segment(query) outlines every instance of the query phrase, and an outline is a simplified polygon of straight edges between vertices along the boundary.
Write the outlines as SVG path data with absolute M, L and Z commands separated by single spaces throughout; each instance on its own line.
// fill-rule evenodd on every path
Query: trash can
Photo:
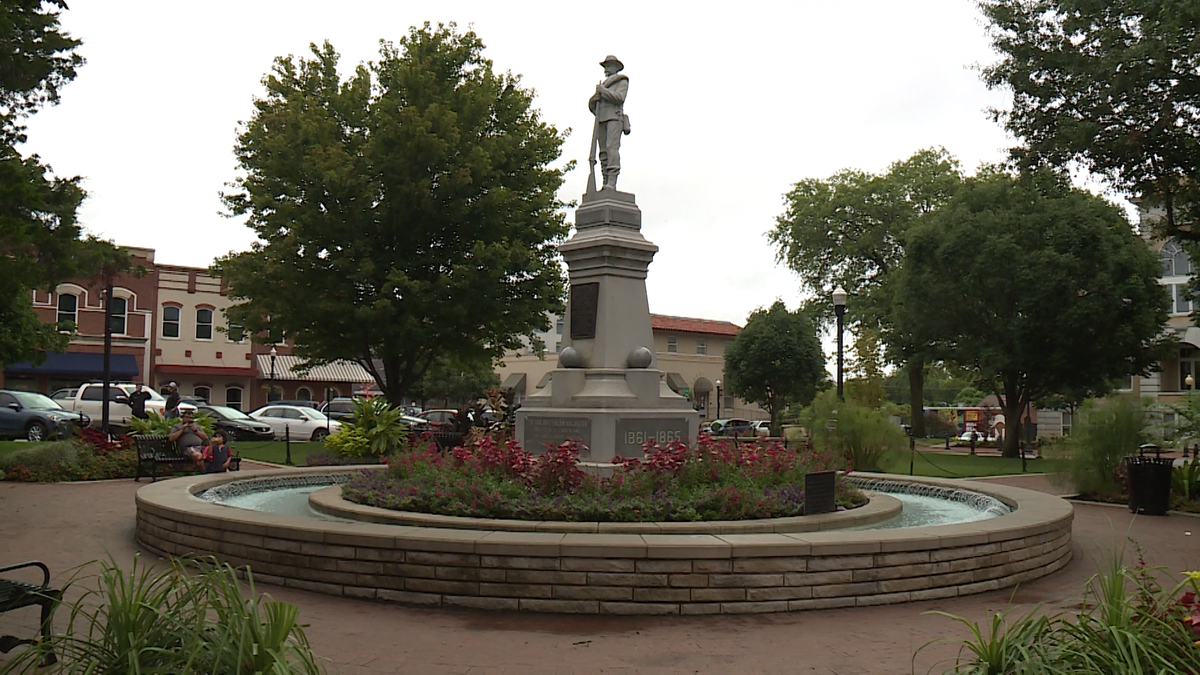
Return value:
M 1128 502 L 1131 512 L 1149 515 L 1166 515 L 1169 507 L 1173 461 L 1171 458 L 1162 458 L 1160 448 L 1152 444 L 1146 444 L 1139 447 L 1139 455 L 1125 457 L 1127 473 Z M 1149 452 L 1154 452 L 1154 457 L 1145 456 Z

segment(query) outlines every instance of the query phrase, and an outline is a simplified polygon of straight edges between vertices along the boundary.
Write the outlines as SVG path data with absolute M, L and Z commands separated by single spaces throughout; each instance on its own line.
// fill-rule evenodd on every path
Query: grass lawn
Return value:
M 962 477 L 978 477 L 1017 474 L 1022 473 L 1021 459 L 990 456 L 951 455 L 942 453 L 924 452 L 918 450 L 913 465 L 913 473 L 920 476 L 957 478 Z M 1066 461 L 1053 459 L 1026 459 L 1027 473 L 1051 473 L 1065 469 Z M 909 452 L 892 454 L 883 459 L 884 472 L 908 475 L 910 461 Z
M 236 441 L 230 444 L 233 449 L 245 459 L 260 461 L 283 465 L 286 459 L 286 441 Z M 323 449 L 323 442 L 302 442 L 292 441 L 291 446 L 291 455 L 292 463 L 297 466 L 304 466 L 308 452 Z

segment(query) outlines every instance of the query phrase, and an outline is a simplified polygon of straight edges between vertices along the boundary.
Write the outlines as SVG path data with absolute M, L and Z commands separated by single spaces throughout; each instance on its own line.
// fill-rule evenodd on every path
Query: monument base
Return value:
M 697 437 L 700 416 L 689 408 L 685 410 L 655 409 L 565 408 L 523 406 L 517 411 L 516 434 L 524 449 L 539 455 L 546 451 L 547 445 L 556 446 L 568 440 L 577 440 L 587 449 L 581 448 L 580 458 L 582 462 L 601 464 L 611 462 L 616 456 L 642 458 L 644 444 L 651 441 L 665 447 L 671 441 L 691 441 Z

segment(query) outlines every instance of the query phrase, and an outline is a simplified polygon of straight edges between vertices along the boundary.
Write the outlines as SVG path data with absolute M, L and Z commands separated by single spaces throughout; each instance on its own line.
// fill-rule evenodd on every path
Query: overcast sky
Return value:
M 377 57 L 379 39 L 397 41 L 412 25 L 452 21 L 477 31 L 497 69 L 520 73 L 548 123 L 571 130 L 562 159 L 579 161 L 563 187 L 563 200 L 577 199 L 585 189 L 592 118 L 585 104 L 603 73 L 598 63 L 609 52 L 622 59 L 631 82 L 626 107 L 634 132 L 623 140 L 620 190 L 634 192 L 643 214 L 643 234 L 660 247 L 647 282 L 651 312 L 744 322 L 748 313 L 782 298 L 793 309 L 802 295 L 795 275 L 779 264 L 765 235 L 783 209 L 783 195 L 796 181 L 851 167 L 876 172 L 924 147 L 943 146 L 968 168 L 1002 159 L 1012 140 L 987 117 L 988 106 L 1007 107 L 1008 94 L 986 90 L 973 66 L 994 61 L 981 15 L 970 0 L 734 2 L 730 3 L 636 2 L 611 5 L 557 2 L 259 1 L 184 3 L 72 0 L 62 20 L 88 62 L 63 93 L 62 103 L 31 118 L 26 152 L 36 152 L 61 175 L 82 175 L 89 194 L 80 216 L 88 231 L 125 245 L 155 248 L 158 262 L 206 267 L 218 255 L 247 248 L 255 236 L 241 221 L 222 217 L 218 193 L 236 174 L 233 141 L 275 56 L 307 53 L 309 43 L 329 40 L 341 54 L 343 71 Z

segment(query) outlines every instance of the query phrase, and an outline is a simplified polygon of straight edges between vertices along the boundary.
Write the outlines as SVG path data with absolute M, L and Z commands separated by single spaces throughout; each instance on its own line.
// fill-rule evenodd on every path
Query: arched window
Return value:
M 207 386 L 196 386 L 193 390 L 193 395 L 202 399 L 206 402 L 211 402 L 211 389 Z
M 296 399 L 299 400 L 312 401 L 312 396 L 311 391 L 306 387 L 300 387 L 297 391 L 296 395 Z
M 65 293 L 59 293 L 57 301 L 57 322 L 62 323 L 67 321 L 77 325 L 78 296 L 73 294 Z
M 115 296 L 108 300 L 108 307 L 112 334 L 117 335 L 124 335 L 126 331 L 127 303 L 127 298 Z
M 227 406 L 236 410 L 242 410 L 243 392 L 240 387 L 231 386 L 226 388 L 226 393 L 225 400 Z
M 163 307 L 162 318 L 162 336 L 165 338 L 180 338 L 180 320 L 181 308 L 173 305 L 168 305 Z
M 1176 276 L 1186 276 L 1192 274 L 1192 266 L 1189 257 L 1177 241 L 1171 240 L 1163 245 L 1159 252 L 1160 260 L 1163 266 L 1163 276 L 1167 277 Z
M 201 307 L 196 310 L 196 339 L 201 340 L 211 340 L 213 335 L 213 309 Z

